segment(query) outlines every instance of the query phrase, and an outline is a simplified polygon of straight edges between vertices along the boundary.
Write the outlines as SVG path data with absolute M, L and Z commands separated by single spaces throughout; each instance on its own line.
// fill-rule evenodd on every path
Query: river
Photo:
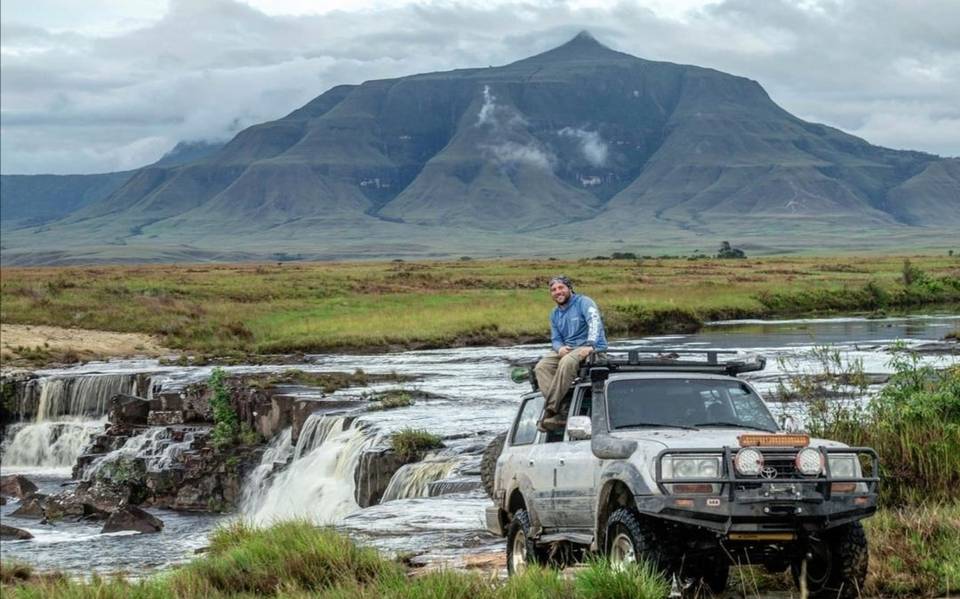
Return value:
M 507 377 L 510 362 L 538 357 L 545 345 L 523 346 L 462 348 L 370 355 L 311 355 L 301 364 L 227 367 L 227 372 L 260 372 L 297 368 L 306 371 L 353 371 L 417 375 L 416 381 L 404 385 L 426 396 L 407 408 L 363 413 L 356 419 L 320 418 L 307 422 L 298 447 L 289 446 L 289 438 L 273 440 L 268 460 L 248 479 L 242 517 L 259 524 L 296 515 L 336 526 L 361 542 L 390 552 L 418 554 L 417 561 L 460 565 L 471 554 L 502 550 L 502 541 L 483 531 L 483 509 L 489 500 L 477 486 L 480 453 L 488 440 L 508 426 L 525 385 L 516 385 Z M 806 355 L 814 345 L 833 344 L 846 360 L 861 360 L 867 373 L 889 373 L 889 347 L 898 341 L 917 348 L 940 339 L 960 325 L 960 316 L 950 314 L 871 319 L 855 318 L 712 322 L 697 334 L 616 340 L 618 346 L 699 349 L 736 349 L 762 354 L 769 360 L 765 371 L 745 375 L 764 395 L 774 391 L 786 368 L 813 371 L 818 365 Z M 150 510 L 166 522 L 163 532 L 147 535 L 98 535 L 100 525 L 64 522 L 50 525 L 11 516 L 16 501 L 0 508 L 3 523 L 31 531 L 35 540 L 0 542 L 4 559 L 20 560 L 44 569 L 58 569 L 78 573 L 123 571 L 137 575 L 190 559 L 216 526 L 238 517 Z M 103 419 L 70 414 L 67 405 L 102 405 L 106 398 L 97 396 L 51 400 L 45 421 L 13 425 L 6 436 L 2 466 L 3 474 L 22 472 L 48 493 L 70 484 L 70 465 L 80 449 L 76 440 L 103 426 Z M 402 469 L 391 481 L 384 503 L 361 509 L 353 499 L 353 473 L 360 451 L 383 444 L 392 432 L 411 426 L 443 436 L 446 449 L 431 453 L 424 462 Z M 149 376 L 150 390 L 174 388 L 208 378 L 211 367 L 165 367 L 152 360 L 121 360 L 39 372 L 48 382 L 84 376 L 87 394 L 112 394 L 133 373 Z M 922 352 L 922 360 L 941 366 L 960 361 L 960 355 Z M 343 397 L 397 386 L 385 383 L 368 388 L 337 391 Z M 272 462 L 292 459 L 285 470 L 268 477 Z M 786 404 L 769 403 L 776 416 L 791 408 Z M 788 357 L 789 368 L 777 357 Z

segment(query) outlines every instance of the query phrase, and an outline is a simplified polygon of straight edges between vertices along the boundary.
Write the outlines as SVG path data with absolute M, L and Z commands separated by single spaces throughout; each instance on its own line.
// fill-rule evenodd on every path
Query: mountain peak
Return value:
M 548 60 L 589 60 L 635 58 L 629 55 L 612 49 L 601 43 L 587 30 L 583 30 L 564 44 L 528 59 L 537 61 Z

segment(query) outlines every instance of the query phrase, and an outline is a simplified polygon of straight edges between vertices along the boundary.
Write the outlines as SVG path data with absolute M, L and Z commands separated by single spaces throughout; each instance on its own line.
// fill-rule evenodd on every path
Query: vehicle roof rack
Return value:
M 598 367 L 606 367 L 612 372 L 692 372 L 735 376 L 742 373 L 758 371 L 765 367 L 766 358 L 755 354 L 746 354 L 736 350 L 696 349 L 672 349 L 640 347 L 636 348 L 610 348 L 599 354 L 589 356 L 579 371 L 582 379 L 588 376 L 591 368 Z
M 736 350 L 694 349 L 677 349 L 639 347 L 635 348 L 610 348 L 597 354 L 591 354 L 581 366 L 578 375 L 579 380 L 589 380 L 591 368 L 607 368 L 611 374 L 617 372 L 685 372 L 736 376 L 743 373 L 762 370 L 766 363 L 766 358 L 755 354 L 748 354 Z M 534 392 L 538 390 L 534 369 L 537 359 L 515 363 L 510 376 L 517 383 L 529 381 Z

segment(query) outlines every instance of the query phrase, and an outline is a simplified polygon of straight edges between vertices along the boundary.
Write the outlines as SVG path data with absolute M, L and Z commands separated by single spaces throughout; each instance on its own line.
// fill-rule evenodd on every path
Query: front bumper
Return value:
M 721 534 L 740 533 L 792 533 L 809 532 L 830 528 L 868 517 L 876 511 L 876 494 L 833 495 L 827 499 L 820 497 L 774 494 L 743 497 L 741 492 L 734 501 L 725 496 L 693 496 L 689 495 L 637 496 L 636 503 L 639 511 L 650 515 L 712 530 Z

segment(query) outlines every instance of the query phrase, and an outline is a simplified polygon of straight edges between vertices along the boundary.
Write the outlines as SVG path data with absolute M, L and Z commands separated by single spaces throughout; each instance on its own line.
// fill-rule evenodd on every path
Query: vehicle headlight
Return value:
M 831 476 L 837 478 L 856 478 L 860 477 L 859 463 L 855 454 L 828 454 Z
M 798 471 L 804 475 L 809 476 L 819 475 L 823 470 L 823 454 L 818 450 L 811 447 L 807 447 L 798 452 L 795 459 L 795 464 Z
M 664 478 L 719 478 L 721 455 L 672 455 L 663 459 L 663 472 Z
M 863 476 L 859 460 L 856 454 L 828 454 L 831 477 L 839 479 L 850 478 L 859 478 Z M 862 482 L 857 483 L 851 482 L 835 482 L 831 484 L 831 491 L 835 493 L 854 493 L 852 492 L 865 493 L 868 489 L 867 484 Z
M 745 448 L 738 451 L 735 457 L 734 461 L 737 472 L 743 475 L 750 476 L 755 476 L 759 475 L 763 466 L 763 455 L 759 450 L 752 448 Z
M 722 456 L 714 454 L 701 455 L 693 454 L 666 455 L 662 460 L 662 474 L 664 479 L 713 479 L 720 478 L 722 470 L 721 465 Z M 719 494 L 721 485 L 718 483 L 677 483 L 666 485 L 668 492 L 679 494 Z

